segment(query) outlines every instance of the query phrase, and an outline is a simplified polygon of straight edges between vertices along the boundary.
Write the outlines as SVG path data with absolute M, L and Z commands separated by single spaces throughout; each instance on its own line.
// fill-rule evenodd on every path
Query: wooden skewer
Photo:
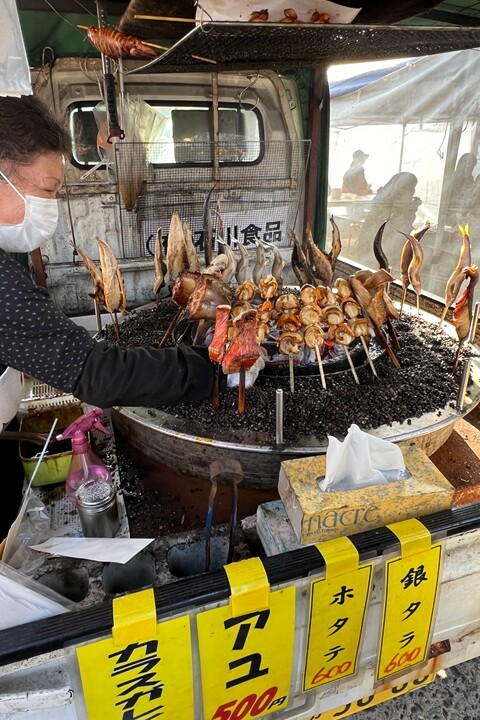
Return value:
M 289 354 L 289 367 L 290 385 L 290 389 L 293 394 L 295 389 L 294 384 L 294 369 L 293 356 Z
M 344 350 L 347 358 L 350 365 L 351 371 L 356 383 L 360 385 L 359 379 L 354 366 L 350 355 L 348 349 L 348 347 L 344 345 Z
M 321 382 L 323 389 L 327 389 L 325 375 L 322 361 L 320 351 L 319 345 L 317 343 L 315 346 L 315 351 L 318 364 L 320 373 L 321 381 Z
M 216 60 L 211 59 L 201 56 L 192 54 L 191 57 L 198 60 L 208 63 L 213 64 L 218 64 Z
M 394 347 L 396 351 L 400 350 L 400 343 L 396 332 L 391 319 L 389 316 L 387 319 L 387 327 L 390 338 Z
M 376 370 L 369 352 L 364 336 L 362 335 L 360 338 L 370 366 L 373 373 L 377 378 L 378 376 Z
M 405 286 L 403 289 L 401 304 L 400 306 L 399 317 L 401 318 L 405 301 L 406 297 L 407 289 Z
M 145 45 L 152 47 L 156 49 L 160 49 L 166 51 L 172 48 L 149 42 L 143 41 L 144 40 L 140 41 Z
M 455 374 L 457 370 L 460 354 L 461 349 L 463 344 L 463 340 L 460 340 L 458 343 L 457 349 L 452 369 L 452 374 Z
M 163 348 L 171 335 L 175 326 L 180 320 L 184 312 L 184 308 L 179 307 L 176 313 L 163 337 L 158 346 L 159 348 Z
M 220 367 L 218 363 L 215 367 L 214 381 L 212 395 L 212 406 L 214 410 L 218 410 L 220 402 Z
M 135 14 L 133 18 L 143 20 L 164 21 L 190 23 L 196 23 L 197 21 L 196 19 L 192 19 L 175 17 L 157 16 Z
M 239 414 L 243 414 L 245 410 L 245 379 L 246 371 L 245 366 L 241 366 L 239 373 L 238 400 L 238 410 Z
M 417 294 L 416 298 L 417 316 L 418 317 L 420 317 L 419 298 L 419 295 Z
M 89 26 L 82 25 L 78 24 L 77 27 L 81 29 L 88 30 L 89 28 Z

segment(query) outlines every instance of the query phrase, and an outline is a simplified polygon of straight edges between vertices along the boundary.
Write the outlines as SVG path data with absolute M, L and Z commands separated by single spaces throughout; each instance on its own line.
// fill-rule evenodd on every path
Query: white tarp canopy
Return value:
M 330 136 L 329 182 L 330 186 L 329 211 L 339 217 L 345 239 L 344 254 L 350 259 L 374 268 L 378 266 L 373 254 L 373 239 L 380 226 L 385 220 L 384 249 L 395 274 L 399 278 L 400 251 L 404 240 L 398 231 L 408 233 L 421 228 L 427 219 L 432 226 L 423 240 L 425 252 L 423 288 L 442 297 L 446 281 L 457 261 L 460 236 L 457 225 L 470 223 L 474 262 L 480 262 L 480 101 L 477 82 L 480 75 L 480 48 L 411 59 L 384 72 L 361 74 L 361 65 L 357 65 L 350 79 L 332 85 Z M 354 154 L 363 158 L 364 177 L 371 188 L 362 195 L 348 192 L 344 180 L 345 173 L 354 165 Z

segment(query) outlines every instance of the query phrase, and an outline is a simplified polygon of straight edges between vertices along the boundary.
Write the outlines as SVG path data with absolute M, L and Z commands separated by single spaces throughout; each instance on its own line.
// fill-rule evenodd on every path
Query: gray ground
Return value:
M 349 716 L 352 720 L 356 719 L 367 720 L 480 720 L 480 684 L 478 680 L 480 669 L 480 657 L 442 671 L 430 685 L 419 688 L 411 692 L 377 706 Z

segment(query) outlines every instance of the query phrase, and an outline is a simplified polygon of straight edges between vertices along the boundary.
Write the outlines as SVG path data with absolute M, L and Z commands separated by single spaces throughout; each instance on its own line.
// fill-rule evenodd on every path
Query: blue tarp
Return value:
M 410 58 L 410 59 L 388 67 L 375 69 L 352 77 L 337 81 L 330 82 L 330 98 L 344 95 L 353 92 L 381 79 L 387 75 L 405 67 L 409 63 L 413 62 L 419 58 Z

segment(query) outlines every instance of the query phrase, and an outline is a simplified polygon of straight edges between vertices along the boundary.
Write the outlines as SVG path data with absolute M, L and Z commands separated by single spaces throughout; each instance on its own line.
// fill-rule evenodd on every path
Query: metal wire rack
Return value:
M 123 258 L 141 258 L 151 254 L 157 230 L 161 227 L 163 238 L 167 237 L 172 211 L 178 211 L 183 221 L 190 223 L 195 245 L 200 255 L 203 251 L 204 226 L 208 215 L 214 231 L 220 232 L 220 222 L 223 223 L 223 237 L 234 247 L 238 243 L 254 247 L 255 236 L 284 248 L 289 244 L 289 230 L 295 227 L 303 191 L 310 141 L 246 141 L 242 138 L 235 139 L 230 141 L 202 142 L 117 143 L 116 148 L 116 164 L 119 189 L 119 204 L 122 232 Z

